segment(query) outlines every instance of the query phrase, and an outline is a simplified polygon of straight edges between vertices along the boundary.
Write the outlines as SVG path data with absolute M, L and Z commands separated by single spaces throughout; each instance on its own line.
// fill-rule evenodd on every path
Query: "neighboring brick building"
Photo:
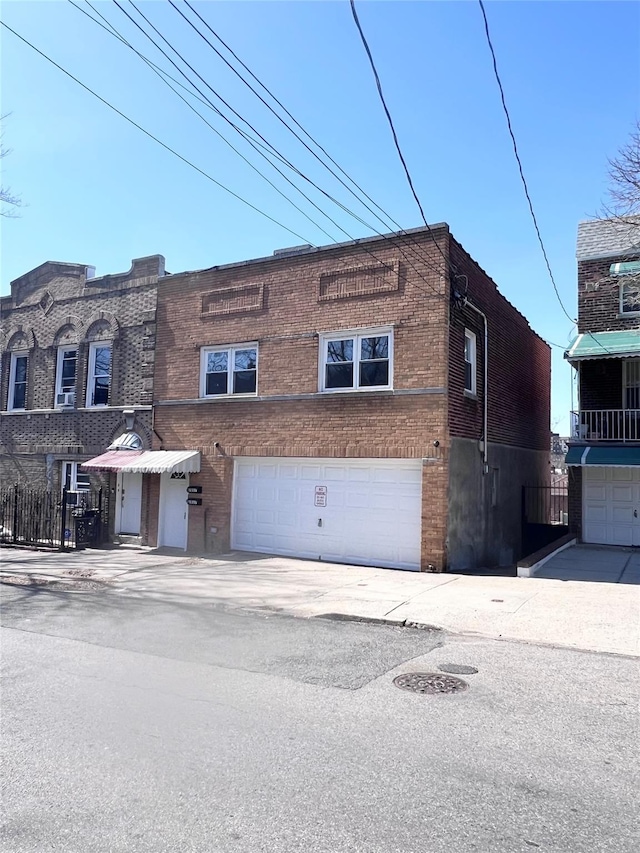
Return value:
M 151 447 L 157 281 L 164 273 L 164 259 L 159 255 L 133 260 L 130 272 L 95 277 L 93 268 L 77 264 L 47 262 L 11 282 L 11 295 L 0 299 L 2 343 L 2 371 L 0 429 L 0 474 L 3 486 L 18 482 L 55 490 L 87 491 L 94 484 L 116 489 L 116 477 L 82 471 L 81 463 L 101 452 L 126 432 L 130 446 Z M 133 485 L 125 500 L 119 481 L 116 522 L 123 532 L 139 534 L 141 497 Z
M 521 485 L 549 481 L 550 349 L 450 234 L 446 224 L 431 227 L 438 249 L 427 229 L 320 248 L 299 247 L 264 258 L 165 277 L 159 282 L 154 392 L 155 446 L 167 451 L 199 452 L 201 461 L 186 471 L 147 476 L 146 542 L 218 553 L 231 547 L 356 563 L 438 570 L 511 563 L 521 555 Z M 488 317 L 488 394 L 484 383 L 484 319 Z M 483 446 L 485 399 L 490 440 Z
M 578 227 L 577 253 L 578 269 L 578 335 L 565 354 L 579 374 L 579 410 L 573 413 L 573 431 L 567 456 L 569 468 L 569 528 L 585 542 L 619 545 L 640 545 L 640 216 L 624 222 L 613 220 L 581 222 Z

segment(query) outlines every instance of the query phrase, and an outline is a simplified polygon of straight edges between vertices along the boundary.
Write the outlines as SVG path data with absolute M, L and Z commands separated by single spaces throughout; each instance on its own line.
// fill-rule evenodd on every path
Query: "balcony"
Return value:
M 571 412 L 571 440 L 578 443 L 609 442 L 640 442 L 640 409 L 606 409 L 604 410 L 584 410 Z

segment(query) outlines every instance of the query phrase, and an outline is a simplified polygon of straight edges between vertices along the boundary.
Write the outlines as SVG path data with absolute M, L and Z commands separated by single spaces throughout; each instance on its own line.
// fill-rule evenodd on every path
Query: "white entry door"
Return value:
M 162 473 L 161 480 L 159 514 L 158 545 L 186 549 L 187 545 L 188 506 L 186 502 L 188 497 L 187 488 L 189 484 L 189 475 L 182 473 Z
M 591 467 L 586 466 L 583 471 L 583 541 L 590 543 L 626 546 L 640 546 L 640 470 L 632 467 Z
M 239 549 L 268 552 L 338 562 L 419 570 L 421 549 L 421 461 L 417 460 L 262 458 L 240 458 L 235 460 L 232 526 L 232 546 Z
M 116 515 L 115 524 L 116 534 L 140 535 L 142 494 L 142 473 L 127 473 L 119 472 L 117 476 L 116 501 Z

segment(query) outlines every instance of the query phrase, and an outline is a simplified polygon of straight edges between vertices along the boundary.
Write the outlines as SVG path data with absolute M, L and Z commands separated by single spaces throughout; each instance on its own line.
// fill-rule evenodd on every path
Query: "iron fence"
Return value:
M 108 500 L 102 489 L 83 492 L 69 492 L 65 489 L 61 494 L 41 489 L 34 489 L 18 484 L 0 489 L 0 543 L 59 549 L 92 547 L 101 544 L 107 538 L 109 513 Z
M 523 521 L 529 524 L 556 525 L 568 525 L 568 489 L 567 482 L 546 485 L 531 485 L 523 487 L 522 503 Z

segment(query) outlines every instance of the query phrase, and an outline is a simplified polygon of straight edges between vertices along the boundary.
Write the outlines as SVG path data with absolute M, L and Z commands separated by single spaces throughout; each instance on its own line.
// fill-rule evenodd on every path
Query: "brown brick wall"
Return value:
M 47 455 L 76 454 L 85 459 L 104 451 L 111 440 L 125 428 L 121 407 L 148 407 L 147 411 L 138 409 L 134 429 L 139 432 L 146 446 L 151 445 L 151 412 L 155 339 L 155 315 L 158 274 L 164 271 L 164 260 L 160 255 L 134 260 L 130 272 L 88 279 L 85 265 L 46 263 L 11 283 L 11 296 L 2 299 L 0 332 L 2 347 L 2 377 L 0 387 L 0 472 L 37 471 L 37 482 L 51 484 L 51 475 L 43 461 Z M 87 366 L 90 342 L 102 340 L 112 343 L 112 373 L 108 408 L 84 409 L 87 383 Z M 57 350 L 60 343 L 78 344 L 78 361 L 75 409 L 61 411 L 54 407 Z M 8 385 L 11 351 L 29 351 L 26 412 L 8 412 Z M 17 466 L 11 459 L 16 454 L 34 454 L 39 463 Z
M 451 258 L 458 271 L 468 279 L 468 297 L 488 318 L 489 385 L 488 400 L 489 440 L 512 446 L 548 451 L 550 444 L 550 348 L 530 327 L 527 321 L 500 293 L 492 280 L 452 237 Z M 483 367 L 484 326 L 482 318 L 473 310 L 452 305 L 451 311 L 449 349 L 449 426 L 452 437 L 481 438 L 483 417 Z M 478 361 L 478 400 L 470 400 L 464 393 L 464 328 L 475 332 L 477 339 Z M 464 290 L 465 279 L 458 279 L 457 288 Z
M 639 328 L 640 324 L 640 316 L 620 317 L 619 290 L 620 282 L 625 279 L 608 276 L 611 264 L 630 260 L 625 256 L 578 262 L 578 332 L 590 332 Z
M 588 360 L 581 362 L 579 370 L 580 382 L 580 406 L 582 410 L 599 409 L 619 409 L 624 408 L 622 379 L 623 363 L 621 359 L 612 358 L 608 359 Z

